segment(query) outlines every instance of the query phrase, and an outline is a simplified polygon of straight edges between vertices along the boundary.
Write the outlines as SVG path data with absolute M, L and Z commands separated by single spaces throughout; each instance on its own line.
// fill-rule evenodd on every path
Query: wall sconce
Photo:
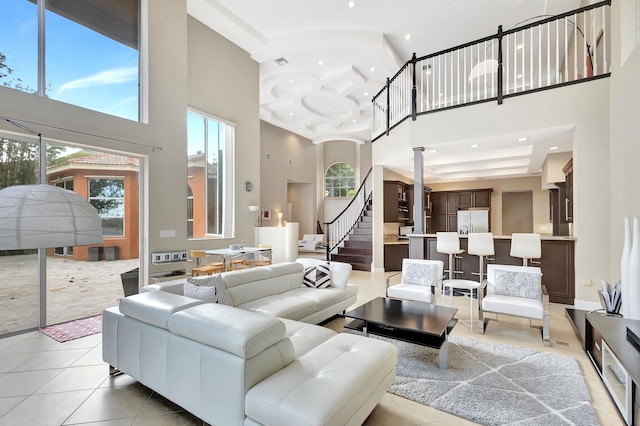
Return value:
M 260 207 L 255 205 L 251 205 L 247 207 L 249 208 L 249 209 L 252 213 L 255 219 L 256 214 L 255 213 L 259 211 Z M 260 227 L 261 225 L 261 219 L 260 215 L 258 215 L 257 220 L 257 226 Z
M 278 227 L 283 227 L 283 223 L 282 220 L 283 216 L 283 212 L 279 212 L 277 213 L 278 217 Z

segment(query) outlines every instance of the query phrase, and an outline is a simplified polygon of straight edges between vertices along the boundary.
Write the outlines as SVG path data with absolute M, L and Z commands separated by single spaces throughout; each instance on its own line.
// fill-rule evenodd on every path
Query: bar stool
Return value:
M 540 234 L 532 233 L 513 233 L 511 239 L 511 243 L 510 256 L 522 258 L 523 262 L 523 266 L 528 266 L 528 261 L 532 259 L 537 259 L 541 257 L 541 239 Z
M 458 320 L 467 325 L 473 330 L 473 299 L 474 290 L 479 291 L 480 286 L 480 282 L 463 279 L 454 279 L 455 270 L 454 265 L 455 255 L 465 252 L 460 247 L 459 238 L 457 232 L 436 232 L 437 241 L 436 252 L 445 253 L 449 255 L 449 279 L 443 281 L 443 291 L 442 295 L 444 300 L 447 288 L 449 290 L 450 298 L 449 296 L 450 306 L 453 306 L 454 289 L 469 291 L 470 307 L 470 323 L 464 321 Z
M 492 233 L 470 233 L 468 236 L 468 254 L 479 256 L 479 282 L 482 283 L 486 274 L 484 272 L 484 268 L 485 256 L 491 256 L 495 255 L 494 241 Z

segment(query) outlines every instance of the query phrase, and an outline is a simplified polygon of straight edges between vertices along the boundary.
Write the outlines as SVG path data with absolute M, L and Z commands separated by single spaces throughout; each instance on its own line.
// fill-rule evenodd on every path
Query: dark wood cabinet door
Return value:
M 473 207 L 486 208 L 490 208 L 491 195 L 491 191 L 478 191 L 473 193 L 473 201 L 472 199 Z
M 462 209 L 474 207 L 472 199 L 473 197 L 473 193 L 469 191 L 458 192 L 458 208 Z
M 432 215 L 440 215 L 447 214 L 447 193 L 441 192 L 431 193 L 432 211 Z
M 574 304 L 575 286 L 574 257 L 574 241 L 570 240 L 544 240 L 542 247 L 542 255 L 540 261 L 540 266 L 543 274 L 542 281 L 546 287 L 549 294 L 550 301 L 555 303 Z
M 403 259 L 409 257 L 409 244 L 388 244 L 384 246 L 384 267 L 386 272 L 391 271 L 402 271 L 402 263 Z
M 457 213 L 454 215 L 447 215 L 447 232 L 457 232 Z
M 447 205 L 446 210 L 447 208 L 447 214 L 452 215 L 457 215 L 458 205 L 458 193 L 447 193 Z
M 384 222 L 398 222 L 398 195 L 397 184 L 392 182 L 384 182 Z
M 431 220 L 431 224 L 432 230 L 431 228 L 430 233 L 442 232 L 446 232 L 447 231 L 448 215 L 436 214 L 438 215 L 432 215 Z

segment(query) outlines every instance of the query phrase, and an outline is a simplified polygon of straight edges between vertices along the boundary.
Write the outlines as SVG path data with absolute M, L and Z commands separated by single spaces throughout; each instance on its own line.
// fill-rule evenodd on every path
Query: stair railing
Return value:
M 335 250 L 345 239 L 354 227 L 358 224 L 363 213 L 371 199 L 373 186 L 372 169 L 370 169 L 364 179 L 353 198 L 344 210 L 334 219 L 330 222 L 325 222 L 326 235 L 327 239 L 326 258 L 329 261 L 331 252 Z

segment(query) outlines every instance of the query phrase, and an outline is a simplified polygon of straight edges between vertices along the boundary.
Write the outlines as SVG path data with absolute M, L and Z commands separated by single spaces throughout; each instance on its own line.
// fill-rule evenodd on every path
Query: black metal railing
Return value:
M 350 202 L 340 214 L 330 222 L 325 222 L 326 235 L 327 245 L 326 250 L 327 260 L 329 260 L 331 252 L 335 250 L 345 239 L 357 224 L 371 199 L 373 186 L 372 175 L 372 169 L 370 169 L 356 193 Z
M 468 43 L 418 58 L 414 55 L 393 77 L 388 79 L 385 87 L 372 99 L 372 140 L 376 140 L 409 117 L 415 120 L 418 115 L 485 102 L 496 101 L 501 104 L 505 98 L 610 76 L 610 0 L 598 3 L 511 29 L 505 30 L 499 25 L 497 33 Z

